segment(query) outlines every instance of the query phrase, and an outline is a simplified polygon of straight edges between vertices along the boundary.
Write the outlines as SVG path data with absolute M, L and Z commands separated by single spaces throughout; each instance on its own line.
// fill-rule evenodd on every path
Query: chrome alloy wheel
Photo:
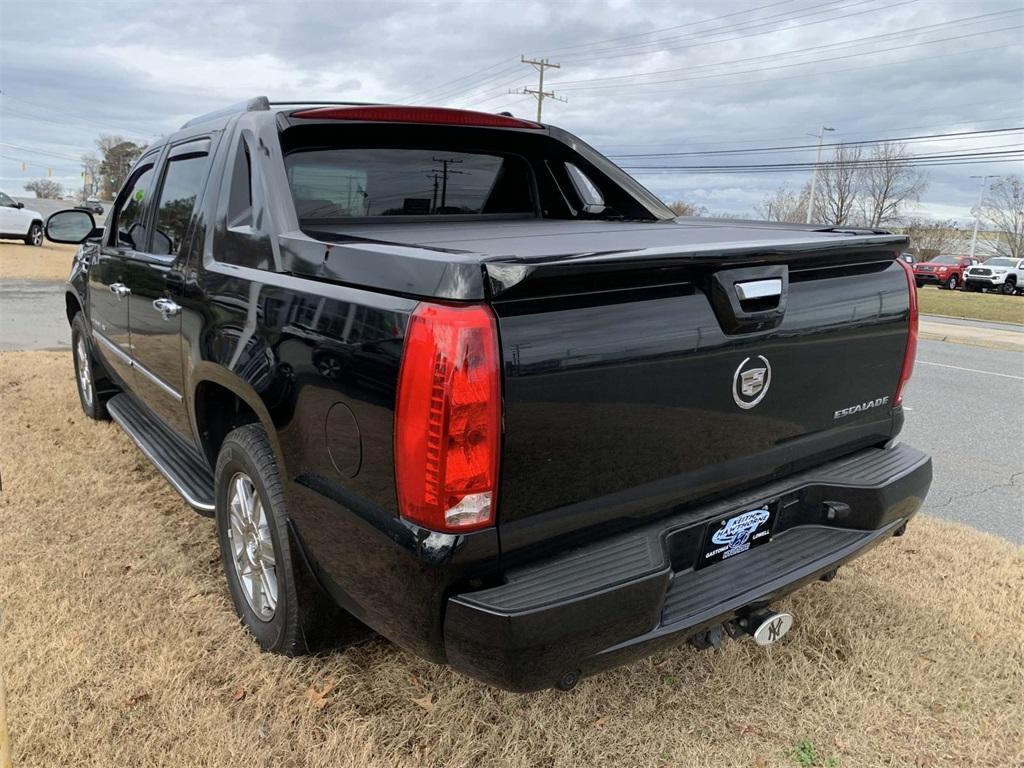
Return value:
M 269 522 L 263 503 L 251 478 L 240 471 L 231 478 L 228 497 L 229 527 L 227 533 L 236 575 L 250 609 L 263 621 L 270 621 L 275 613 L 278 601 L 278 585 L 275 556 Z
M 42 246 L 44 241 L 44 234 L 42 229 L 38 225 L 33 227 L 30 233 L 32 245 L 38 247 Z
M 84 336 L 79 335 L 75 349 L 75 353 L 77 365 L 78 383 L 82 398 L 87 408 L 92 408 L 94 397 L 94 389 L 92 380 L 90 359 Z

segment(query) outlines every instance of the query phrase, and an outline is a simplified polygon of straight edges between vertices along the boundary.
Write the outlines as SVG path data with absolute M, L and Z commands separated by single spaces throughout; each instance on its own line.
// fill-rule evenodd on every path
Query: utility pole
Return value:
M 448 180 L 449 175 L 459 175 L 464 174 L 464 172 L 449 168 L 449 164 L 458 164 L 465 161 L 451 158 L 439 158 L 433 157 L 433 162 L 442 164 L 441 177 L 441 199 L 440 208 L 446 207 L 446 200 Z M 435 187 L 435 202 L 436 200 L 436 185 Z M 435 177 L 435 186 L 436 184 L 436 175 Z
M 993 176 L 987 175 L 979 176 L 973 175 L 969 178 L 976 179 L 981 178 L 981 186 L 978 201 L 974 211 L 974 220 L 973 231 L 970 250 L 970 257 L 975 258 L 977 237 L 978 233 L 980 214 L 984 201 L 985 192 L 987 191 L 987 180 Z
M 816 161 L 812 175 L 812 181 L 808 203 L 806 222 L 808 225 L 812 222 L 818 173 L 821 160 L 821 153 L 823 136 L 825 132 L 833 132 L 834 128 L 822 125 L 817 135 L 818 141 Z
M 539 74 L 539 81 L 537 89 L 523 88 L 519 91 L 510 89 L 509 93 L 514 94 L 531 95 L 535 97 L 537 102 L 537 122 L 541 122 L 542 114 L 542 103 L 545 98 L 550 98 L 567 103 L 567 98 L 556 96 L 554 91 L 544 91 L 544 77 L 545 69 L 550 68 L 560 68 L 560 64 L 552 64 L 546 58 L 542 59 L 528 59 L 523 55 L 521 55 L 521 63 L 529 64 L 538 70 Z

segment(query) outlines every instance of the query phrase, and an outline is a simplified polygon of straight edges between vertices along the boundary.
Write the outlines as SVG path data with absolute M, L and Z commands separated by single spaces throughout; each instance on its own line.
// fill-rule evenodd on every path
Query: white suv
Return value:
M 44 241 L 43 222 L 43 216 L 39 212 L 25 208 L 23 204 L 14 200 L 5 193 L 0 192 L 0 238 L 12 238 L 22 239 L 27 245 L 42 246 Z
M 986 290 L 995 290 L 1008 295 L 1020 290 L 1024 290 L 1024 259 L 1019 259 L 1003 257 L 995 257 L 987 260 L 981 264 L 970 267 L 964 274 L 963 290 L 967 291 Z

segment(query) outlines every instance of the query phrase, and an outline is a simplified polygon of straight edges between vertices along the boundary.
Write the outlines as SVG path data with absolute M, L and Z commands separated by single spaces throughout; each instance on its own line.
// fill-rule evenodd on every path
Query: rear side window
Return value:
M 305 222 L 381 216 L 424 216 L 490 214 L 533 214 L 536 207 L 532 197 L 532 177 L 528 164 L 519 157 L 494 154 L 395 148 L 340 148 L 292 152 L 286 158 L 287 176 L 299 218 Z
M 604 204 L 604 198 L 596 186 L 587 175 L 582 172 L 577 166 L 571 163 L 566 163 L 566 170 L 575 190 L 583 205 L 594 208 L 603 208 Z
M 145 244 L 144 215 L 147 198 L 153 183 L 153 163 L 139 167 L 124 189 L 120 209 L 115 213 L 116 245 L 137 249 L 143 248 Z
M 152 245 L 152 252 L 161 255 L 179 254 L 188 230 L 196 201 L 202 189 L 205 179 L 208 155 L 204 154 L 193 154 L 173 157 L 169 160 L 161 192 Z

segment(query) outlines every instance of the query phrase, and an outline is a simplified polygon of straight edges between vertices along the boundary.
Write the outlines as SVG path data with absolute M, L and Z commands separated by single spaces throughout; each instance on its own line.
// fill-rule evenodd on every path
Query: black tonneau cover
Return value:
M 906 237 L 869 230 L 837 230 L 790 224 L 690 218 L 661 221 L 547 220 L 543 219 L 442 222 L 361 223 L 326 225 L 282 237 L 282 267 L 296 274 L 386 290 L 439 298 L 470 300 L 486 299 L 485 282 L 490 279 L 492 292 L 499 293 L 540 272 L 582 270 L 588 265 L 605 272 L 618 266 L 632 270 L 645 266 L 703 263 L 748 263 L 755 259 L 792 261 L 804 257 L 827 258 L 829 254 L 848 256 L 853 249 L 903 248 Z

